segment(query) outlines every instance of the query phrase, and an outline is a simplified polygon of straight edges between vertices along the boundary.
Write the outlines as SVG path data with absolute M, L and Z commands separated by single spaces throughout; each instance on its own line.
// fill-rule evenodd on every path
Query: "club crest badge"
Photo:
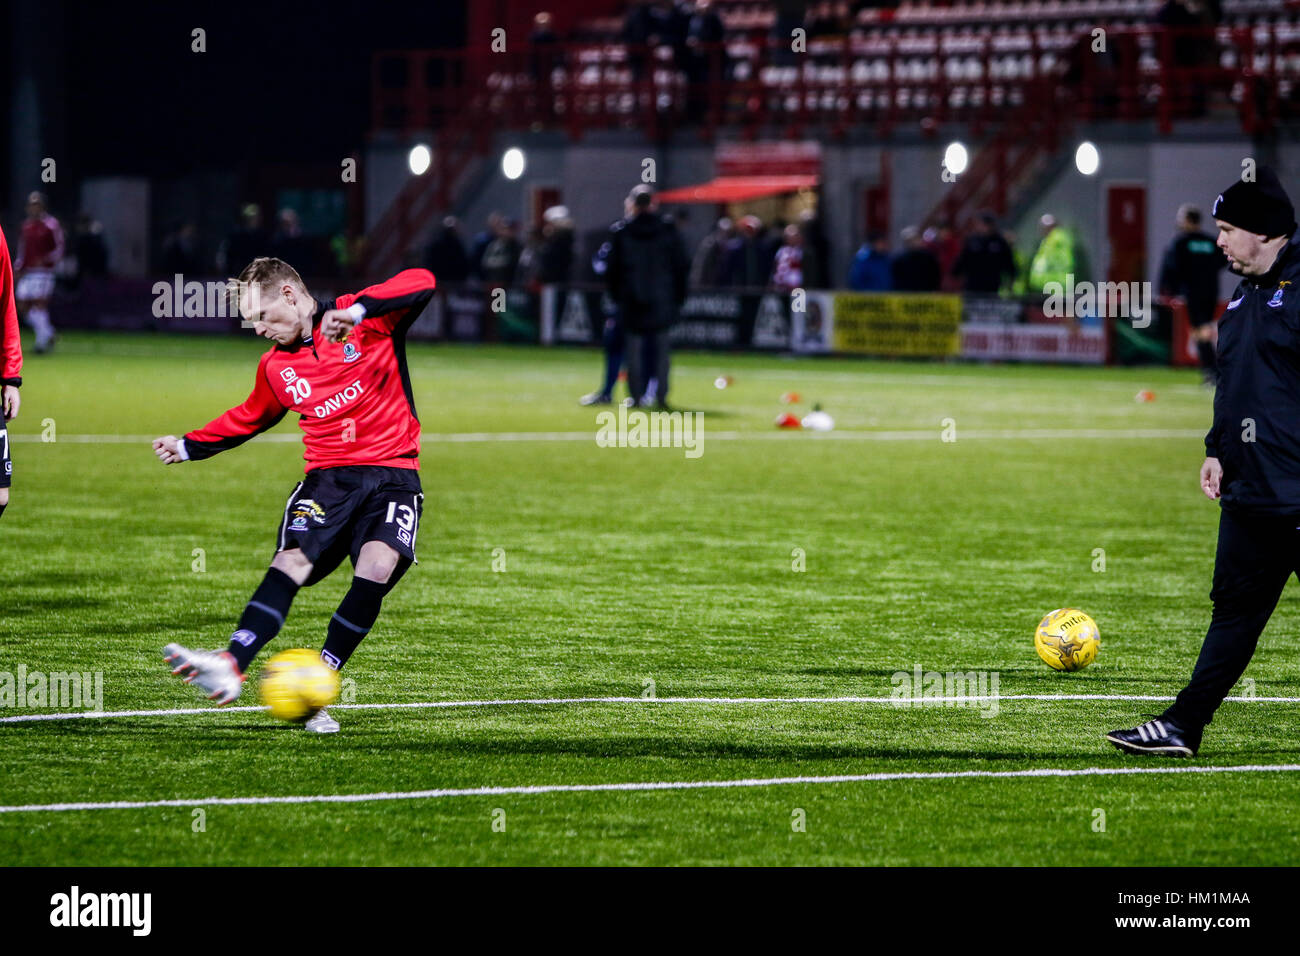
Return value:
M 343 353 L 343 359 L 344 363 L 350 363 L 362 356 L 360 351 L 350 340 L 344 344 Z
M 1281 286 L 1276 289 L 1271 298 L 1268 300 L 1267 305 L 1272 308 L 1279 308 L 1284 304 L 1283 299 L 1283 289 Z

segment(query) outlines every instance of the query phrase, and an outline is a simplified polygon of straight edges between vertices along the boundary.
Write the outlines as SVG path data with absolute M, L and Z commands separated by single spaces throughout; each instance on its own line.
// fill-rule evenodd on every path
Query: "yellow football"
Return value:
M 290 721 L 304 721 L 337 698 L 340 685 L 339 675 L 322 661 L 318 652 L 306 649 L 294 649 L 280 652 L 273 656 L 262 669 L 259 680 L 259 695 L 275 717 Z
M 1036 651 L 1047 665 L 1058 671 L 1077 671 L 1087 666 L 1096 659 L 1101 645 L 1098 627 L 1091 617 L 1078 609 L 1066 608 L 1052 611 L 1039 624 L 1034 637 Z

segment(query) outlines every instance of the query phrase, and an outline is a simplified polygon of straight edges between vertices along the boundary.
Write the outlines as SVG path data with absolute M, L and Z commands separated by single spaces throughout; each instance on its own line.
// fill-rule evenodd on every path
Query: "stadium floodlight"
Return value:
M 1100 162 L 1099 152 L 1096 146 L 1088 141 L 1083 141 L 1077 148 L 1075 156 L 1076 167 L 1080 173 L 1091 176 L 1097 172 Z
M 945 151 L 943 166 L 954 175 L 959 175 L 964 172 L 968 164 L 968 152 L 965 146 L 960 142 L 954 141 L 948 145 Z
M 408 158 L 408 165 L 413 175 L 421 176 L 430 168 L 432 156 L 429 147 L 423 144 L 418 144 L 411 149 Z
M 507 179 L 515 180 L 522 176 L 525 166 L 525 156 L 521 149 L 513 147 L 505 151 L 502 160 L 502 171 Z

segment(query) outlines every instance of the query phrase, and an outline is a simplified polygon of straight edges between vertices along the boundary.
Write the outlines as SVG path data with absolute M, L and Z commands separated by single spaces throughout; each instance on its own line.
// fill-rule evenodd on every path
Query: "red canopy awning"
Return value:
M 712 203 L 735 202 L 782 194 L 817 186 L 819 181 L 816 175 L 788 175 L 784 176 L 729 176 L 719 177 L 705 183 L 659 192 L 656 197 L 660 203 Z

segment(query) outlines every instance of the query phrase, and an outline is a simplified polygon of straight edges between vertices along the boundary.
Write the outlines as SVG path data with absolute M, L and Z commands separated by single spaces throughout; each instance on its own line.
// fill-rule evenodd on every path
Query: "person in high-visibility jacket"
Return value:
M 1067 283 L 1067 276 L 1073 275 L 1075 283 L 1086 280 L 1088 276 L 1081 274 L 1080 259 L 1075 238 L 1069 230 L 1059 224 L 1052 215 L 1046 214 L 1040 220 L 1043 237 L 1030 263 L 1028 276 L 1027 289 L 1031 294 L 1046 294 L 1045 286 L 1049 283 L 1059 283 L 1063 288 Z

